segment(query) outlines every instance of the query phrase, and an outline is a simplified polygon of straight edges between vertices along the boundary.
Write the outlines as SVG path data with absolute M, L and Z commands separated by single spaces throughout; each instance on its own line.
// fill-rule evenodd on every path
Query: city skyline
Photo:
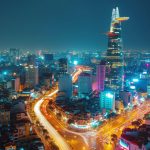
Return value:
M 99 45 L 97 50 L 93 50 L 95 45 L 91 44 L 95 39 L 94 30 L 97 34 L 97 43 L 99 44 L 99 33 L 97 30 L 99 25 L 94 22 L 98 18 L 88 18 L 85 9 L 81 11 L 81 4 L 77 7 L 67 0 L 62 0 L 61 7 L 51 7 L 58 13 L 50 15 L 55 18 L 52 27 L 53 34 L 51 36 L 55 35 L 53 46 L 57 50 L 45 49 L 35 49 L 31 46 L 48 45 L 42 41 L 50 38 L 48 36 L 42 39 L 41 34 L 44 35 L 47 30 L 43 25 L 48 18 L 44 17 L 42 23 L 39 15 L 44 16 L 41 8 L 38 14 L 33 7 L 26 10 L 28 14 L 32 14 L 32 16 L 25 17 L 21 20 L 17 31 L 14 30 L 16 26 L 14 20 L 17 20 L 18 14 L 24 12 L 23 8 L 17 7 L 18 4 L 23 4 L 23 1 L 14 0 L 14 7 L 19 9 L 12 11 L 12 17 L 17 10 L 17 19 L 12 18 L 13 22 L 9 25 L 13 31 L 18 35 L 14 34 L 13 42 L 22 44 L 22 39 L 24 39 L 24 47 L 31 42 L 30 49 L 16 48 L 3 49 L 0 53 L 0 149 L 3 150 L 95 150 L 150 150 L 150 53 L 146 50 L 129 50 L 123 45 L 133 44 L 139 37 L 141 40 L 142 34 L 138 37 L 135 29 L 130 30 L 132 20 L 133 16 L 120 7 L 114 7 L 110 8 L 110 13 L 112 9 L 112 16 L 108 17 L 101 18 L 102 23 L 105 27 L 105 19 L 109 26 L 106 32 L 100 35 L 106 38 L 102 43 L 107 45 L 107 50 L 101 52 Z M 69 10 L 71 5 L 79 10 L 75 10 L 75 14 L 78 13 L 81 22 L 76 22 L 73 27 L 74 18 L 71 18 L 73 22 L 66 22 L 66 18 L 62 17 L 68 15 L 73 16 L 65 10 L 67 5 Z M 66 50 L 71 46 L 77 46 L 81 49 L 84 44 L 88 48 L 84 50 L 74 49 Z M 82 23 L 94 19 L 85 28 L 83 32 L 79 32 L 83 30 Z M 137 38 L 133 41 L 131 35 L 136 33 Z M 50 4 L 49 0 L 45 1 L 40 4 Z M 104 11 L 105 7 L 101 8 L 102 15 L 108 10 Z M 78 24 L 75 36 L 73 33 L 77 23 Z M 79 36 L 78 32 L 81 36 L 72 43 L 71 41 Z M 70 38 L 68 38 L 68 32 L 64 35 L 65 31 L 69 31 Z M 85 20 L 81 20 L 83 11 Z M 89 33 L 82 34 L 90 28 Z M 16 37 L 21 35 L 20 42 Z M 64 26 L 55 32 L 62 25 L 62 21 Z M 140 48 L 140 43 L 135 45 Z M 65 25 L 71 25 L 70 29 Z M 23 6 L 28 3 L 28 0 L 26 1 Z M 2 39 L 8 43 L 7 39 Z M 8 24 L 5 22 L 6 29 Z M 46 27 L 50 26 L 47 22 Z M 61 32 L 61 38 L 58 36 Z M 92 4 L 89 8 L 93 8 Z M 46 9 L 50 8 L 47 5 Z M 71 8 L 70 12 L 74 11 Z M 51 34 L 48 31 L 47 35 Z M 109 24 L 107 21 L 109 17 Z M 122 43 L 123 39 L 125 44 Z
M 60 1 L 50 1 L 46 0 L 42 1 L 37 0 L 23 1 L 16 0 L 12 2 L 7 0 L 1 2 L 0 9 L 0 19 L 1 17 L 0 33 L 1 49 L 6 48 L 14 47 L 19 48 L 24 48 L 39 49 L 48 48 L 54 50 L 96 50 L 98 49 L 104 51 L 107 49 L 107 37 L 105 34 L 109 30 L 110 18 L 111 16 L 110 9 L 117 6 L 121 9 L 120 14 L 125 14 L 131 18 L 130 22 L 126 22 L 123 26 L 123 39 L 124 49 L 149 49 L 150 47 L 148 42 L 150 31 L 146 29 L 148 29 L 150 23 L 148 20 L 146 15 L 149 13 L 148 7 L 150 2 L 146 0 L 140 2 L 135 0 L 132 1 L 128 0 L 124 1 L 95 0 L 94 2 L 90 1 L 70 1 L 66 0 Z M 141 36 L 137 36 L 136 32 Z

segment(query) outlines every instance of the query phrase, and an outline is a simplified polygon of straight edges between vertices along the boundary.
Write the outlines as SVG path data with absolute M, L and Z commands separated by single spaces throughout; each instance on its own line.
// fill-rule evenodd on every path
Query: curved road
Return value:
M 41 106 L 44 101 L 43 97 L 42 99 L 41 99 L 35 104 L 34 109 L 35 114 L 39 120 L 39 121 L 47 130 L 50 135 L 54 140 L 56 144 L 60 149 L 61 150 L 71 150 L 72 148 L 70 146 L 64 139 L 57 131 L 50 123 L 42 113 L 40 109 Z M 77 77 L 82 71 L 79 69 L 78 71 L 73 74 L 75 75 L 72 75 L 73 82 L 78 79 L 77 78 Z M 58 89 L 56 89 L 56 90 L 49 94 L 48 96 L 51 97 L 57 93 L 58 91 Z
M 44 100 L 42 99 L 38 101 L 35 105 L 34 109 L 35 115 L 39 118 L 39 122 L 46 128 L 50 135 L 54 140 L 57 145 L 58 145 L 61 150 L 71 150 L 71 148 L 61 135 L 56 131 L 54 127 L 50 124 L 42 113 L 41 114 L 40 107 Z

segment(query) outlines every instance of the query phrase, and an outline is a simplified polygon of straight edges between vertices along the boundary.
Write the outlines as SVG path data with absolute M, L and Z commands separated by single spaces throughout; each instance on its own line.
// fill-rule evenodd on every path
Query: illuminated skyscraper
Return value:
M 25 86 L 31 88 L 29 87 L 33 87 L 37 85 L 39 81 L 38 78 L 39 78 L 38 73 L 38 67 L 37 66 L 29 65 L 30 66 L 26 66 L 25 69 Z
M 96 76 L 97 90 L 99 91 L 103 91 L 104 90 L 104 86 L 105 76 L 106 68 L 105 61 L 101 61 L 96 67 Z
M 65 92 L 66 96 L 66 97 L 71 98 L 72 94 L 72 76 L 70 74 L 64 73 L 63 75 L 62 73 L 59 79 L 58 85 L 60 93 L 61 92 Z
M 92 78 L 91 74 L 83 72 L 83 73 L 80 74 L 78 78 L 78 93 L 80 98 L 82 98 L 89 95 L 92 91 Z
M 102 91 L 100 94 L 100 108 L 103 109 L 110 110 L 114 111 L 115 109 L 115 92 L 111 91 Z
M 10 62 L 15 65 L 17 65 L 19 62 L 19 49 L 11 48 L 10 51 L 9 56 L 10 54 Z
M 68 65 L 67 59 L 65 58 L 60 58 L 58 61 L 59 65 L 59 69 L 60 73 L 67 73 Z
M 111 21 L 110 30 L 107 35 L 108 35 L 108 49 L 106 55 L 106 72 L 105 87 L 108 88 L 115 90 L 123 90 L 124 74 L 124 61 L 122 49 L 122 45 L 121 28 L 121 22 L 129 19 L 129 17 L 120 17 L 119 12 L 119 10 L 117 6 L 112 12 L 112 17 Z
M 36 63 L 36 55 L 30 54 L 29 56 L 28 54 L 27 61 L 28 65 L 34 65 L 35 67 Z

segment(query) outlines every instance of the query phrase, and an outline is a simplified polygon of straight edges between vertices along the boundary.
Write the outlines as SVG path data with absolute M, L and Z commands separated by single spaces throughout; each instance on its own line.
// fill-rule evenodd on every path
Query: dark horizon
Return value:
M 150 29 L 149 31 L 150 22 L 147 17 L 150 12 L 149 7 L 150 3 L 149 0 L 145 0 L 140 2 L 136 0 L 126 0 L 124 3 L 120 0 L 96 0 L 93 2 L 89 0 L 83 0 L 82 2 L 79 0 L 74 1 L 72 0 L 59 0 L 53 1 L 45 0 L 39 1 L 41 0 L 17 0 L 11 1 L 7 0 L 3 0 L 0 4 L 0 16 L 1 20 L 0 29 L 0 49 L 15 47 L 18 48 L 41 49 L 46 48 L 54 50 L 97 50 L 99 49 L 103 51 L 107 49 L 107 37 L 105 34 L 109 29 L 111 18 L 111 13 L 113 8 L 117 6 L 119 7 L 121 16 L 129 16 L 130 20 L 122 24 L 122 35 L 123 39 L 124 49 L 150 49 L 149 39 Z

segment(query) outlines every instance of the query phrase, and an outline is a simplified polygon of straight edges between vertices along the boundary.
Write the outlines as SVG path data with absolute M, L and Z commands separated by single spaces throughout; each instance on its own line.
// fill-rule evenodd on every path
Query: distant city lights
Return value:
M 76 61 L 75 59 L 73 62 L 74 65 L 77 65 L 78 63 L 77 59 Z
M 135 82 L 139 82 L 139 79 L 135 78 L 131 81 Z
M 136 87 L 132 85 L 131 87 L 130 85 L 130 89 L 134 90 Z
M 8 73 L 9 72 L 5 71 L 4 70 L 3 75 L 7 75 Z

